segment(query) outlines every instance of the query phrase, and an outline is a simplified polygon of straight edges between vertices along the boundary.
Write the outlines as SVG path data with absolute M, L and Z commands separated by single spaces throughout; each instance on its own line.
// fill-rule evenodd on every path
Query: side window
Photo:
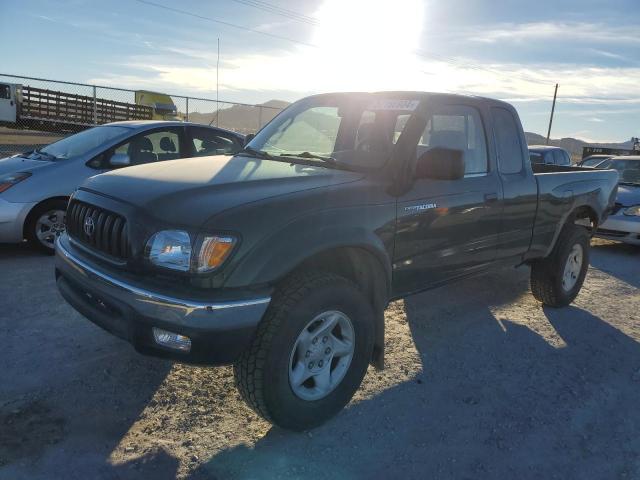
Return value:
M 136 165 L 160 161 L 176 159 L 181 157 L 179 129 L 175 129 L 158 130 L 148 133 L 135 136 L 129 141 L 119 146 L 115 149 L 115 154 L 127 154 L 130 159 L 131 165 Z
M 493 107 L 492 110 L 499 163 L 500 172 L 504 174 L 512 174 L 519 173 L 523 170 L 524 160 L 519 130 L 516 120 L 510 111 L 506 109 L 498 107 Z
M 531 163 L 534 164 L 540 164 L 544 163 L 543 156 L 543 154 L 536 152 L 530 152 L 529 154 Z
M 444 147 L 462 151 L 465 162 L 465 175 L 477 175 L 486 174 L 488 167 L 487 152 L 484 129 L 480 115 L 475 108 L 464 106 L 447 106 L 436 109 L 428 120 L 425 130 L 418 144 L 416 153 L 418 157 L 433 147 Z
M 10 85 L 0 84 L 0 99 L 10 99 L 11 97 L 10 92 L 11 94 Z
M 236 154 L 242 147 L 236 139 L 225 135 L 216 130 L 212 129 L 196 127 L 190 128 L 193 146 L 193 157 L 227 154 Z
M 562 154 L 564 158 L 564 165 L 569 166 L 573 163 L 572 162 L 570 155 L 566 151 L 562 150 Z

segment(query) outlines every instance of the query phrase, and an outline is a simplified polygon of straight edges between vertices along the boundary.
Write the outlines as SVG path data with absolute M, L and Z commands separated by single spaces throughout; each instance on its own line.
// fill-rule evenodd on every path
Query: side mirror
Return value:
M 417 159 L 415 178 L 426 178 L 440 180 L 457 180 L 464 177 L 465 171 L 464 152 L 460 150 L 441 147 L 434 147 L 423 154 Z
M 252 133 L 247 135 L 246 134 L 244 141 L 244 146 L 246 146 L 255 136 L 256 135 Z
M 110 166 L 115 167 L 122 167 L 129 166 L 131 163 L 129 155 L 126 154 L 114 153 L 109 160 L 109 162 Z

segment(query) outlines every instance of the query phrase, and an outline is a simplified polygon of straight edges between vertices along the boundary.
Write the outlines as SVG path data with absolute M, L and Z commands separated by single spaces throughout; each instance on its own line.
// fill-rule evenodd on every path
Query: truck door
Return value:
M 503 260 L 518 259 L 529 249 L 538 202 L 537 193 L 537 184 L 531 168 L 527 163 L 527 149 L 521 125 L 514 111 L 501 107 L 492 107 L 491 111 L 495 142 L 498 159 L 498 168 L 503 189 L 504 196 L 502 200 L 503 218 L 497 252 L 497 258 Z
M 497 176 L 490 166 L 485 129 L 481 114 L 475 107 L 464 105 L 439 105 L 429 109 L 426 128 L 416 147 L 416 158 L 431 148 L 444 147 L 463 150 L 465 162 L 465 178 L 454 180 L 416 179 L 411 189 L 398 199 L 396 239 L 394 255 L 394 291 L 399 295 L 420 290 L 452 278 L 465 275 L 483 267 L 495 259 L 501 214 L 501 186 Z
M 16 123 L 17 118 L 17 112 L 16 89 L 14 84 L 0 83 L 0 122 Z

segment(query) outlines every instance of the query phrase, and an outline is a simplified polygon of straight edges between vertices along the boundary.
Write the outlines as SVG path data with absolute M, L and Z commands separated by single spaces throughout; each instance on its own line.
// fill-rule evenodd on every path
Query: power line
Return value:
M 164 5 L 148 0 L 135 0 L 139 3 L 207 21 L 245 31 L 296 44 L 303 46 L 315 48 L 321 48 L 317 45 L 300 41 L 287 37 L 224 21 L 214 18 L 194 13 L 177 8 Z M 507 74 L 503 72 L 479 65 L 466 62 L 462 62 L 453 58 L 437 54 L 430 53 L 420 50 L 413 52 L 420 57 L 427 59 L 434 59 L 449 63 L 460 68 L 463 68 L 487 71 L 498 75 L 515 77 L 527 82 L 543 85 L 549 85 L 553 84 L 552 82 L 530 79 L 515 73 Z M 241 3 L 248 4 L 252 2 L 258 3 L 258 0 L 232 0 Z M 259 2 L 265 5 L 272 5 L 265 2 Z
M 224 21 L 198 14 L 193 13 L 188 11 L 164 5 L 147 0 L 134 0 L 139 3 L 167 10 L 173 12 L 212 22 L 234 28 L 266 36 L 273 38 L 290 42 L 305 46 L 318 48 L 315 45 L 299 41 L 286 37 L 266 32 L 248 27 Z
M 310 16 L 308 16 L 292 10 L 286 9 L 270 3 L 258 0 L 232 0 L 235 2 L 258 9 L 263 11 L 282 16 L 289 19 L 316 26 L 319 25 L 318 20 Z

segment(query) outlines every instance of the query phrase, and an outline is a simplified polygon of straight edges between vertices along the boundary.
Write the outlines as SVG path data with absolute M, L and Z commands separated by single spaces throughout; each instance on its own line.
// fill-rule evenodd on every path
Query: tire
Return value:
M 46 254 L 53 255 L 55 238 L 65 232 L 65 220 L 67 205 L 66 200 L 50 200 L 39 205 L 30 213 L 25 226 L 25 235 L 31 246 L 36 249 Z
M 531 270 L 531 289 L 534 296 L 537 300 L 548 306 L 555 307 L 563 307 L 569 305 L 577 296 L 583 284 L 588 269 L 590 241 L 587 230 L 583 227 L 571 224 L 564 227 L 551 254 L 546 258 L 533 262 Z M 581 259 L 579 269 L 575 259 L 581 253 Z M 565 277 L 568 268 L 570 276 Z
M 319 272 L 292 275 L 276 292 L 251 344 L 234 366 L 236 385 L 246 403 L 263 418 L 285 429 L 297 431 L 310 429 L 320 425 L 339 412 L 350 400 L 362 381 L 372 356 L 374 337 L 374 310 L 358 288 L 350 281 L 337 275 Z M 305 365 L 305 370 L 315 360 L 315 367 L 326 374 L 311 377 L 297 387 L 293 385 L 299 363 Z M 338 356 L 340 341 L 348 343 L 348 331 L 351 331 L 352 354 L 347 364 L 348 355 Z M 333 322 L 341 328 L 331 327 L 328 343 L 323 345 L 326 335 L 312 336 Z M 336 383 L 329 392 L 318 398 L 325 385 L 317 379 L 326 378 L 328 374 L 331 384 Z M 323 358 L 329 345 L 336 351 Z M 317 318 L 327 319 L 318 325 Z M 309 337 L 308 344 L 301 339 Z M 321 341 L 312 344 L 314 338 Z

